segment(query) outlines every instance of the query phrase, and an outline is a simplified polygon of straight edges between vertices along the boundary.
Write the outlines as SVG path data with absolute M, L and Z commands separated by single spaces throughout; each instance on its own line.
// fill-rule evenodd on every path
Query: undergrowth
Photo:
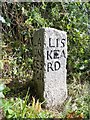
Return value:
M 88 118 L 89 120 L 89 106 L 90 96 L 88 94 L 88 85 L 89 85 L 86 81 L 85 83 L 81 85 L 80 83 L 75 82 L 75 79 L 74 82 L 68 85 L 68 97 L 63 106 L 62 110 L 57 113 L 59 114 L 54 114 L 56 113 L 42 108 L 42 104 L 44 103 L 40 103 L 39 100 L 35 100 L 34 96 L 30 102 L 29 95 L 29 89 L 28 91 L 25 97 L 26 98 L 20 99 L 22 98 L 18 97 L 5 98 L 5 95 L 4 95 L 7 89 L 8 90 L 5 85 L 1 84 L 0 85 L 0 108 L 2 108 L 4 112 L 4 116 L 8 119 L 13 118 Z

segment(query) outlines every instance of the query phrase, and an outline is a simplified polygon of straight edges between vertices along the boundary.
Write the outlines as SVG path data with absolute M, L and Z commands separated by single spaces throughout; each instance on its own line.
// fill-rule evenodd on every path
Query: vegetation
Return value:
M 88 91 L 89 91 L 90 71 L 90 39 L 89 32 L 88 28 L 90 24 L 88 21 L 90 9 L 90 2 L 73 2 L 69 3 L 59 2 L 42 2 L 10 3 L 2 2 L 2 12 L 1 16 L 2 28 L 2 41 L 0 41 L 1 50 L 0 65 L 0 72 L 1 70 L 0 77 L 0 107 L 3 108 L 5 118 L 53 118 L 57 117 L 62 118 L 89 118 L 89 105 L 90 97 Z M 68 50 L 67 71 L 68 97 L 65 103 L 57 113 L 43 109 L 41 105 L 44 104 L 39 102 L 39 100 L 35 100 L 36 95 L 32 98 L 33 93 L 32 92 L 32 88 L 33 62 L 32 49 L 33 41 L 32 36 L 34 31 L 42 27 L 52 27 L 57 29 L 66 31 L 68 38 Z

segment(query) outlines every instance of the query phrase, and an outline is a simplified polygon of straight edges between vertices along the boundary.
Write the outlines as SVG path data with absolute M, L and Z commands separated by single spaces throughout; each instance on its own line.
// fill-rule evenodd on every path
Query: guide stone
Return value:
M 49 108 L 56 108 L 59 106 L 63 103 L 67 96 L 67 91 L 66 76 L 67 72 L 66 68 L 67 54 L 67 36 L 66 32 L 62 31 L 52 28 L 42 28 L 38 30 L 34 33 L 33 40 L 33 56 L 34 60 L 33 71 L 33 79 L 35 84 L 36 92 L 37 95 L 39 99 L 40 99 L 44 98 L 46 101 L 46 107 Z

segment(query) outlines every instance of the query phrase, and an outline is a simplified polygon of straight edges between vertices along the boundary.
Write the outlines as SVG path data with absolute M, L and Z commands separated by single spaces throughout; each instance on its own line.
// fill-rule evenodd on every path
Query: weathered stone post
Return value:
M 55 108 L 63 103 L 67 96 L 67 92 L 66 77 L 67 72 L 66 68 L 67 50 L 67 37 L 66 32 L 62 31 L 52 28 L 42 28 L 38 30 L 34 33 L 33 40 L 33 53 L 34 63 L 33 68 L 34 72 L 33 75 L 33 79 L 35 83 L 36 92 L 39 99 L 44 98 L 46 101 L 46 107 L 51 108 Z

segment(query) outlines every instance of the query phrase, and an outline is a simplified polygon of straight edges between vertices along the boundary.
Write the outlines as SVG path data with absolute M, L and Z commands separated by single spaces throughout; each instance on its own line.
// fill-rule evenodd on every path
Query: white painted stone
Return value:
M 38 30 L 34 33 L 33 44 L 33 48 L 34 66 L 34 72 L 33 77 L 35 84 L 37 96 L 40 98 L 44 98 L 46 101 L 46 107 L 51 108 L 57 108 L 57 106 L 59 106 L 63 103 L 67 96 L 67 92 L 66 77 L 67 72 L 66 68 L 67 54 L 67 36 L 66 32 L 62 31 L 52 28 L 42 28 Z

